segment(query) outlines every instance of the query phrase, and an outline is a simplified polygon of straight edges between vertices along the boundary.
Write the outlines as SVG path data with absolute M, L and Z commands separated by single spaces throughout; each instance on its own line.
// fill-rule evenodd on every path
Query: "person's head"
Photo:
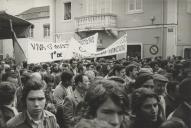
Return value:
M 96 76 L 95 77 L 95 72 L 93 70 L 89 70 L 85 72 L 85 76 L 86 74 L 91 82 L 94 81 Z
M 31 74 L 31 78 L 38 79 L 38 80 L 42 80 L 42 74 L 41 76 L 40 72 L 34 72 Z
M 13 101 L 17 99 L 14 98 L 16 98 L 15 94 L 16 92 L 16 88 L 14 84 L 10 82 L 1 82 L 0 85 L 0 105 L 10 105 L 15 102 Z
M 148 123 L 156 122 L 158 120 L 159 112 L 159 103 L 158 105 L 159 101 L 158 97 L 152 90 L 145 88 L 140 88 L 138 89 L 137 89 L 133 92 L 132 97 L 132 111 L 136 116 L 137 119 L 139 119 L 143 120 Z
M 190 91 L 191 93 L 191 88 L 190 84 L 191 82 L 191 78 L 187 78 L 182 81 L 181 82 L 179 85 L 179 92 L 182 99 L 191 105 L 191 95 Z
M 17 87 L 18 85 L 18 74 L 12 71 L 11 70 L 8 74 L 7 79 L 7 81 L 14 83 Z
M 155 87 L 155 92 L 159 95 L 164 95 L 166 92 L 166 88 L 168 81 L 168 79 L 164 76 L 160 74 L 155 74 L 153 75 Z
M 88 63 L 86 66 L 86 69 L 89 70 L 94 70 L 95 68 L 93 64 L 92 63 Z
M 138 71 L 138 67 L 136 65 L 132 64 L 131 64 L 127 66 L 126 69 L 126 75 L 135 79 L 136 77 L 137 79 Z
M 73 74 L 69 71 L 63 71 L 61 75 L 61 77 L 62 85 L 66 87 L 70 86 L 72 83 Z
M 77 66 L 77 60 L 73 58 L 72 58 L 69 63 L 70 63 L 70 64 L 72 68 L 76 68 Z
M 26 82 L 24 87 L 23 88 L 22 96 L 21 101 L 22 99 L 23 106 L 28 112 L 33 119 L 39 119 L 42 115 L 45 105 L 46 99 L 45 100 L 44 86 L 45 86 L 43 81 L 40 80 L 35 78 L 32 78 L 30 79 Z
M 87 76 L 83 74 L 80 74 L 76 76 L 75 79 L 75 83 L 76 87 L 82 89 L 83 90 L 87 90 L 89 87 L 90 82 L 88 77 Z
M 153 76 L 152 72 L 145 70 L 146 71 L 142 70 L 138 73 L 138 78 L 137 76 L 135 84 L 136 88 L 138 88 L 142 87 L 150 89 L 154 91 L 154 88 L 155 84 L 154 86 Z
M 185 124 L 181 119 L 173 117 L 173 118 L 162 123 L 160 127 L 158 128 L 186 128 L 186 125 Z
M 88 116 L 102 120 L 106 121 L 110 124 L 116 128 L 119 128 L 123 120 L 124 115 L 127 110 L 128 103 L 126 94 L 125 93 L 123 89 L 118 83 L 113 81 L 114 80 L 99 79 L 90 85 L 90 87 L 87 92 L 85 99 L 85 101 L 88 105 Z
M 126 72 L 125 71 L 125 67 L 119 64 L 117 64 L 113 67 L 113 71 L 114 75 L 120 77 L 125 78 Z
M 44 80 L 46 83 L 48 88 L 53 88 L 54 86 L 54 76 L 50 75 L 51 74 L 47 74 L 44 76 Z

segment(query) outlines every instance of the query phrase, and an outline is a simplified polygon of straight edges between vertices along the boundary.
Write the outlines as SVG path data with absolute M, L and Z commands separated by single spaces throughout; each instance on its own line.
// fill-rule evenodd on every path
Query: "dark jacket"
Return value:
M 7 121 L 10 119 L 15 116 L 14 112 L 12 112 L 14 111 L 9 108 L 5 106 L 0 106 L 0 128 L 6 127 L 5 126 Z
M 7 128 L 32 128 L 32 127 L 29 122 L 30 121 L 26 111 L 24 111 L 7 122 Z M 44 128 L 59 128 L 59 127 L 56 120 L 55 116 L 51 113 L 45 110 L 44 111 L 44 118 L 43 122 Z
M 178 107 L 174 112 L 172 116 L 173 119 L 173 117 L 181 119 L 185 124 L 188 128 L 191 128 L 191 106 L 184 102 L 185 103 L 183 103 L 180 105 Z
M 82 112 L 81 112 L 83 108 L 83 99 L 79 94 L 77 90 L 76 90 L 70 95 L 65 97 L 64 102 L 62 106 L 58 106 L 57 111 L 56 117 L 57 117 L 58 124 L 59 124 L 61 128 L 68 128 L 72 127 L 80 120 Z

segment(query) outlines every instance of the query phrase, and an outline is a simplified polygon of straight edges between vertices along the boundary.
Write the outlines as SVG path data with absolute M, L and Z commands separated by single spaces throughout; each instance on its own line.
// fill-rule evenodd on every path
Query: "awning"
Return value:
M 12 22 L 13 28 L 16 34 L 17 38 L 24 38 L 28 37 L 29 31 L 30 26 L 34 25 L 32 24 L 31 23 L 27 21 L 22 19 L 15 16 L 10 15 L 8 14 L 4 11 L 0 11 L 0 39 L 10 39 L 11 37 L 11 32 L 9 19 L 10 20 L 11 18 Z

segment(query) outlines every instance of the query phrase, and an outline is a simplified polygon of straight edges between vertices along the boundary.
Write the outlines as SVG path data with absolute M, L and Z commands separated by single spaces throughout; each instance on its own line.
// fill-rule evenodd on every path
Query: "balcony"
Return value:
M 115 28 L 117 25 L 116 20 L 117 22 L 117 16 L 113 14 L 100 14 L 98 15 L 90 15 L 86 16 L 78 17 L 75 18 L 76 30 L 77 32 L 82 31 L 100 30 L 103 30 L 107 28 Z

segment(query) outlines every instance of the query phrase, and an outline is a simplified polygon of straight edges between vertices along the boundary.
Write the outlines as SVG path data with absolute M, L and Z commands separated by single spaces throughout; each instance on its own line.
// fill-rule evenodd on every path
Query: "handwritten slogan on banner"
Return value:
M 69 43 L 67 41 L 59 43 L 45 42 L 38 42 L 30 40 L 28 44 L 28 63 L 33 63 L 48 62 L 64 59 L 70 59 L 70 55 L 65 53 L 68 53 L 69 47 Z
M 119 54 L 128 52 L 127 51 L 127 34 L 126 34 L 120 38 L 115 42 L 111 45 L 105 49 L 96 53 L 95 56 L 95 57 L 99 57 L 108 56 Z
M 56 43 L 50 42 L 41 42 L 30 40 L 28 42 L 28 55 L 27 59 L 28 63 L 33 63 L 48 62 L 60 60 L 67 60 L 73 58 L 86 58 L 91 56 L 91 53 L 96 53 L 97 47 L 97 41 L 98 35 L 97 33 L 92 36 L 86 38 L 79 41 L 78 41 L 73 38 L 67 41 L 60 41 Z M 90 50 L 91 52 L 90 54 Z
M 96 52 L 97 48 L 97 42 L 98 34 L 96 34 L 92 36 L 87 38 L 80 41 L 78 41 L 73 38 L 67 41 L 61 41 L 56 43 L 50 42 L 41 42 L 30 40 L 26 41 L 28 42 L 28 47 L 25 51 L 29 52 L 28 53 L 27 59 L 28 63 L 32 63 L 49 62 L 60 60 L 67 60 L 73 58 L 86 58 L 101 57 L 119 54 L 122 53 L 126 53 L 127 51 L 127 33 L 115 42 L 105 49 L 101 51 Z
M 84 39 L 80 40 L 79 42 L 83 47 L 85 49 L 89 52 L 92 53 L 96 53 L 97 51 L 97 47 L 98 33 L 97 33 L 93 35 Z

